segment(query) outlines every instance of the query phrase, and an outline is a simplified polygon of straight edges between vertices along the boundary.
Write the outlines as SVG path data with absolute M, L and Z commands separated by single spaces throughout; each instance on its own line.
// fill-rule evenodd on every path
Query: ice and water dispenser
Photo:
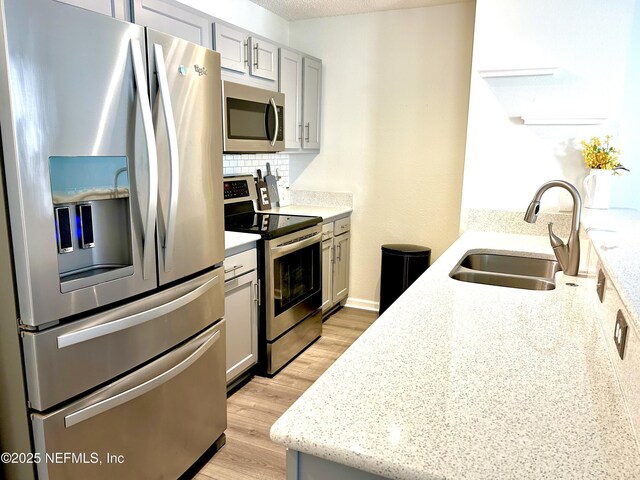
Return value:
M 58 269 L 62 293 L 133 274 L 129 170 L 127 157 L 108 157 L 98 156 L 70 157 L 56 156 L 49 158 L 50 175 L 58 256 Z

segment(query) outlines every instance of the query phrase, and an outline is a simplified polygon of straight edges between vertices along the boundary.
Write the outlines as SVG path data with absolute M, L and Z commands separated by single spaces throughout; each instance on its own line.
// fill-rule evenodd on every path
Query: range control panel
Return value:
M 224 202 L 225 204 L 257 199 L 257 196 L 254 177 L 251 175 L 238 175 L 240 176 L 224 177 L 223 182 L 223 188 Z

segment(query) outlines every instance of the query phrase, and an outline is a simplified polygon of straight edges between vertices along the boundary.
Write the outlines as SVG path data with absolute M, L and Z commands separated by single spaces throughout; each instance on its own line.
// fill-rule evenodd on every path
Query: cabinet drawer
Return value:
M 329 239 L 333 236 L 334 232 L 334 222 L 330 222 L 322 225 L 322 239 L 323 241 Z
M 225 258 L 224 263 L 225 281 L 256 269 L 257 267 L 257 261 L 256 250 L 255 248 Z
M 347 232 L 350 231 L 350 217 L 346 217 L 335 221 L 334 231 L 334 235 L 339 235 Z
M 44 414 L 35 413 L 31 416 L 36 450 L 44 460 L 45 452 L 54 456 L 59 452 L 73 452 L 78 455 L 86 455 L 87 461 L 42 462 L 37 465 L 39 478 L 58 479 L 140 479 L 177 478 L 217 440 L 227 427 L 225 380 L 225 321 L 222 320 L 190 341 L 137 370 L 78 400 L 59 410 Z M 105 462 L 109 452 L 118 454 L 125 461 Z

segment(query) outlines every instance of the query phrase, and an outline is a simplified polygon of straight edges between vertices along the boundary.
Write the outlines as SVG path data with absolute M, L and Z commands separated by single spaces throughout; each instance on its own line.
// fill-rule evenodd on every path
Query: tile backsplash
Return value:
M 285 185 L 289 185 L 289 155 L 285 153 L 266 153 L 262 154 L 223 154 L 223 175 L 246 174 L 252 174 L 256 177 L 256 170 L 260 168 L 264 176 L 266 173 L 266 162 L 270 163 L 272 174 L 276 176 L 276 168 L 279 176 L 283 179 Z

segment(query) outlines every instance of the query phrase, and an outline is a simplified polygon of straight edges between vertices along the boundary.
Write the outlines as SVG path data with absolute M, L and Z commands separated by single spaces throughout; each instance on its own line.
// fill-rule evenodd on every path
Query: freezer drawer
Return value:
M 226 428 L 225 341 L 226 321 L 222 320 L 186 344 L 125 377 L 66 407 L 48 414 L 32 414 L 32 424 L 36 451 L 42 460 L 38 465 L 38 476 L 44 479 L 175 479 L 192 465 L 221 435 Z
M 32 408 L 42 411 L 109 381 L 113 378 L 133 369 L 168 350 L 211 325 L 224 315 L 224 297 L 223 268 L 218 268 L 206 274 L 172 288 L 142 299 L 72 323 L 37 333 L 23 333 L 23 344 L 29 401 Z

